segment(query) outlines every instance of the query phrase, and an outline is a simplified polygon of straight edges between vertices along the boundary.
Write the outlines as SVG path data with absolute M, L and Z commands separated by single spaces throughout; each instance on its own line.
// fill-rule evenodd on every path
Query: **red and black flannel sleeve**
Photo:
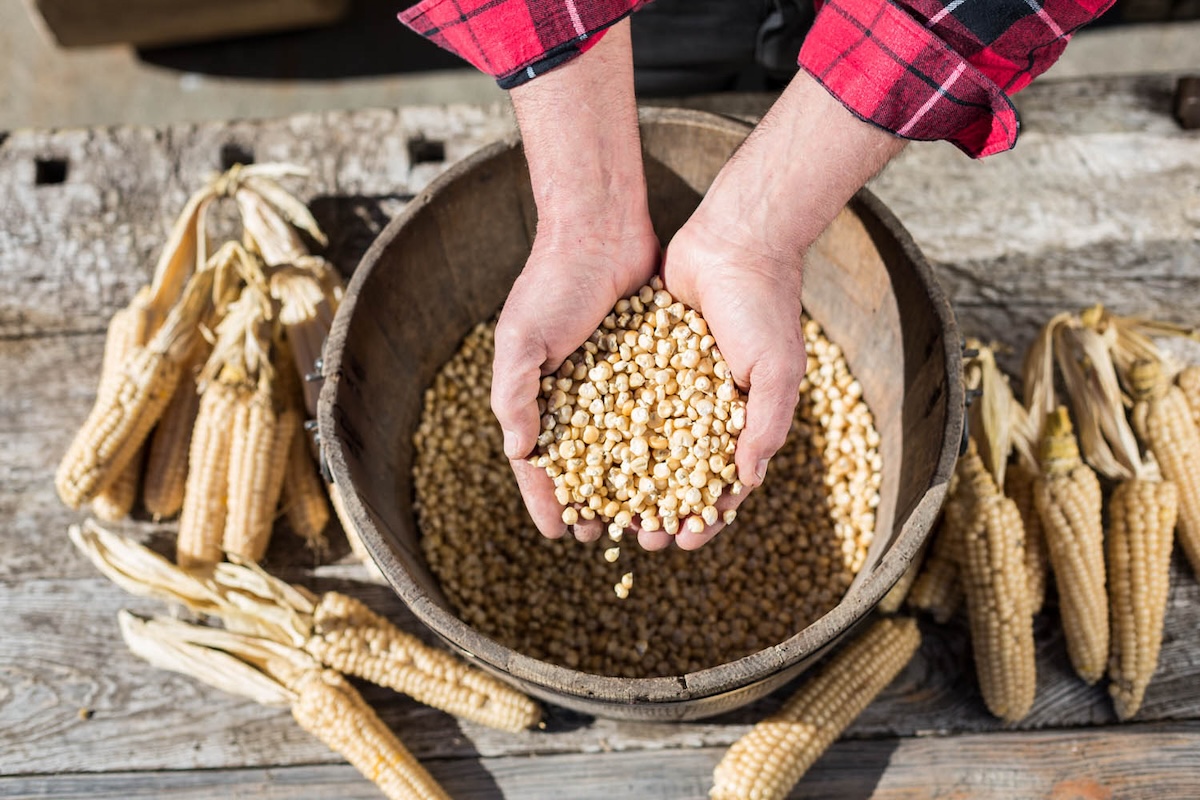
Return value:
M 1015 144 L 1019 122 L 1010 98 L 1058 59 L 1073 32 L 1102 13 L 1114 0 L 831 0 L 825 0 L 801 49 L 799 63 L 857 116 L 905 138 L 924 140 L 947 139 L 974 158 L 1010 149 Z
M 584 52 L 598 41 L 608 27 L 626 16 L 647 0 L 426 0 L 400 14 L 401 22 L 440 46 L 458 55 L 482 71 L 495 77 L 502 88 L 512 88 L 552 69 Z
M 1008 96 L 1025 87 L 1060 56 L 1072 33 L 1107 9 L 1115 0 L 817 0 L 817 18 L 801 49 L 798 63 L 859 117 L 903 137 L 921 140 L 947 139 L 974 158 L 1010 149 L 1015 143 L 1020 122 Z M 503 89 L 519 85 L 567 61 L 594 45 L 605 29 L 649 0 L 425 0 L 399 16 L 406 25 L 496 78 Z

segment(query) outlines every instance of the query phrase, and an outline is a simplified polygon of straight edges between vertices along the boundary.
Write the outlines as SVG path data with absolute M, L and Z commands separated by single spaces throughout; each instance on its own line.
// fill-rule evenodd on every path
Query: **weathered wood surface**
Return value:
M 792 800 L 835 798 L 849 800 L 1093 800 L 1155 796 L 1164 800 L 1193 800 L 1198 787 L 1195 774 L 1200 768 L 1200 725 L 1187 723 L 1168 726 L 1141 726 L 1065 732 L 842 741 L 830 748 L 789 796 Z M 707 794 L 709 774 L 724 752 L 721 747 L 694 747 L 667 755 L 651 750 L 485 758 L 472 761 L 425 759 L 425 765 L 454 798 L 537 797 L 568 796 L 575 800 L 702 798 Z M 346 764 L 195 772 L 117 772 L 101 775 L 0 777 L 0 797 L 88 800 L 171 797 L 180 800 L 208 800 L 214 796 L 268 800 L 373 800 L 379 795 Z M 565 779 L 570 781 L 569 795 L 563 795 Z
M 125 595 L 98 576 L 84 578 L 31 580 L 0 586 L 0 618 L 6 619 L 6 635 L 0 645 L 0 775 L 71 771 L 210 769 L 226 766 L 271 766 L 331 762 L 337 758 L 293 724 L 286 712 L 260 708 L 173 674 L 158 671 L 129 654 L 120 641 L 114 617 L 121 607 L 145 613 L 165 613 L 161 605 Z M 736 712 L 712 720 L 683 724 L 593 720 L 559 709 L 550 710 L 548 730 L 509 734 L 462 722 L 376 687 L 363 687 L 366 695 L 409 747 L 421 758 L 505 757 L 538 754 L 727 746 L 782 700 L 780 693 Z M 853 738 L 996 732 L 1006 729 L 984 710 L 975 686 L 965 625 L 958 622 L 944 628 L 926 624 L 920 653 L 890 688 L 856 720 L 846 735 Z M 1200 589 L 1192 578 L 1176 573 L 1160 667 L 1138 719 L 1143 722 L 1200 719 L 1200 646 L 1194 634 L 1200 624 Z M 1056 615 L 1047 612 L 1039 619 L 1039 694 L 1032 714 L 1015 729 L 1027 730 L 1112 724 L 1115 720 L 1104 690 L 1085 686 L 1069 669 Z M 335 589 L 357 595 L 408 630 L 423 633 L 414 619 L 383 586 L 305 575 L 303 581 L 317 590 Z M 44 539 L 66 557 L 58 531 Z M 281 569 L 279 573 L 298 580 L 302 571 Z M 170 546 L 165 536 L 152 539 L 154 546 Z
M 82 516 L 59 505 L 51 484 L 56 461 L 91 404 L 106 318 L 147 278 L 171 217 L 205 174 L 241 150 L 259 161 L 289 159 L 313 169 L 305 189 L 333 236 L 331 258 L 348 271 L 376 232 L 440 169 L 436 141 L 450 162 L 512 128 L 505 109 L 457 108 L 307 116 L 263 123 L 0 134 L 0 482 L 0 619 L 0 777 L 0 796 L 367 797 L 375 793 L 281 712 L 261 709 L 136 661 L 120 645 L 113 618 L 118 608 L 156 609 L 109 586 L 67 545 L 65 527 Z M 974 164 L 945 145 L 914 146 L 873 184 L 935 263 L 967 331 L 999 336 L 1020 347 L 1049 312 L 1102 300 L 1119 309 L 1195 318 L 1200 277 L 1200 137 L 1179 131 L 1168 118 L 1170 77 L 1035 86 L 1022 99 L 1026 130 L 1017 152 Z M 1018 731 L 1005 732 L 980 706 L 963 625 L 927 629 L 920 655 L 807 778 L 796 797 L 1053 797 L 1198 796 L 1200 692 L 1200 585 L 1176 565 L 1162 664 L 1139 719 L 1153 724 L 1107 727 L 1114 721 L 1104 690 L 1085 686 L 1071 675 L 1052 611 L 1039 620 L 1040 689 L 1035 710 Z M 385 719 L 460 797 L 535 796 L 571 777 L 581 796 L 699 797 L 722 749 L 780 701 L 777 695 L 727 717 L 690 724 L 617 723 L 553 711 L 548 730 L 514 736 L 459 722 L 383 690 L 366 693 Z M 306 570 L 305 556 L 281 539 L 270 555 L 274 569 L 317 588 L 348 590 L 416 632 L 417 625 L 386 588 L 364 582 L 365 571 L 349 566 Z M 140 522 L 124 526 L 166 553 L 171 526 Z M 36 176 L 54 178 L 54 159 L 65 159 L 66 181 L 36 185 Z

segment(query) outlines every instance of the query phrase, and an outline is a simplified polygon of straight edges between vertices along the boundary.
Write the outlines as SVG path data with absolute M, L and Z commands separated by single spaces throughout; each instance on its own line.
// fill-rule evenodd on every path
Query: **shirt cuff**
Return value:
M 919 140 L 948 140 L 973 157 L 982 157 L 1013 148 L 1020 124 L 1014 106 L 1001 88 L 951 47 L 899 7 L 886 0 L 828 0 L 822 6 L 800 52 L 798 64 L 844 104 L 855 116 L 904 138 Z
M 588 3 L 565 0 L 558 2 L 528 2 L 524 0 L 425 0 L 399 15 L 400 21 L 415 32 L 495 78 L 502 89 L 509 89 L 524 83 L 580 55 L 598 42 L 609 27 L 649 0 L 604 0 Z

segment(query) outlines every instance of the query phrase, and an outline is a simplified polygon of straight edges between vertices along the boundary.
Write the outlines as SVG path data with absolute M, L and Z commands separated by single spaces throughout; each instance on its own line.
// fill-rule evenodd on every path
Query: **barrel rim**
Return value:
M 420 621 L 465 655 L 516 679 L 590 703 L 674 705 L 709 698 L 746 688 L 828 648 L 865 618 L 901 576 L 924 543 L 943 502 L 960 447 L 964 423 L 964 390 L 961 382 L 962 354 L 957 324 L 948 299 L 923 254 L 892 212 L 866 188 L 859 191 L 848 205 L 856 214 L 873 218 L 887 231 L 910 264 L 935 315 L 942 338 L 948 420 L 931 481 L 885 554 L 862 583 L 830 611 L 783 642 L 729 662 L 684 675 L 648 678 L 623 678 L 580 671 L 523 655 L 484 635 L 437 603 L 413 580 L 380 531 L 373 525 L 365 503 L 351 484 L 345 440 L 336 421 L 344 351 L 358 298 L 385 249 L 403 227 L 432 203 L 444 188 L 520 145 L 520 136 L 515 132 L 465 157 L 430 183 L 384 229 L 363 256 L 347 287 L 323 352 L 325 380 L 318 404 L 318 426 L 322 453 L 351 525 L 392 588 Z M 669 108 L 641 108 L 641 124 L 672 123 L 704 126 L 745 136 L 753 127 L 742 120 L 708 112 Z

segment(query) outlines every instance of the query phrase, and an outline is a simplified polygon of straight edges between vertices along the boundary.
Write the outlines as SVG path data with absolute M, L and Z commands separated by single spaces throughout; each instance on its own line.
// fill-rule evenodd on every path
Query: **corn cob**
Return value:
M 325 486 L 330 500 L 330 504 L 345 534 L 353 556 L 365 566 L 371 580 L 376 583 L 386 584 L 387 580 L 360 537 L 350 518 L 337 485 L 331 482 Z
M 139 450 L 114 479 L 92 500 L 91 509 L 96 517 L 107 522 L 116 522 L 123 519 L 129 515 L 136 501 L 143 462 L 144 448 Z
M 1082 462 L 1066 409 L 1060 406 L 1048 420 L 1041 446 L 1042 474 L 1035 480 L 1034 494 L 1059 595 L 1059 603 L 1069 655 L 1076 672 L 1089 684 L 1095 683 L 1103 673 L 1109 646 L 1108 610 L 1106 601 L 1101 489 L 1095 473 Z
M 713 771 L 714 784 L 710 793 L 712 800 L 781 800 L 852 721 L 907 665 L 920 644 L 920 634 L 915 619 L 904 617 L 883 617 L 840 651 L 795 693 L 778 712 L 760 722 L 733 744 Z
M 200 402 L 200 396 L 195 379 L 196 370 L 203 361 L 208 348 L 198 346 L 190 356 L 179 385 L 151 438 L 145 468 L 142 491 L 143 505 L 156 521 L 179 514 L 182 507 L 188 468 L 188 456 L 192 433 L 196 423 Z
M 511 687 L 402 631 L 357 600 L 335 592 L 317 597 L 302 588 L 282 581 L 249 564 L 221 563 L 208 570 L 184 570 L 131 540 L 89 523 L 70 528 L 71 539 L 99 570 L 128 592 L 186 606 L 196 614 L 220 618 L 228 629 L 304 650 L 324 665 L 407 694 L 421 702 L 490 727 L 515 731 L 537 724 L 542 716 L 538 705 Z
M 959 530 L 949 524 L 948 508 L 955 502 L 953 488 L 942 513 L 941 524 L 934 536 L 928 556 L 924 561 L 921 571 L 908 593 L 907 602 L 909 607 L 930 614 L 937 623 L 942 624 L 949 622 L 961 606 L 963 598 L 956 553 L 961 537 Z M 961 514 L 954 519 L 961 520 Z
M 1183 393 L 1190 408 L 1193 420 L 1198 427 L 1200 427 L 1200 365 L 1192 365 L 1183 369 L 1177 377 L 1177 384 Z
M 177 560 L 183 567 L 213 563 L 222 559 L 221 547 L 227 511 L 227 492 L 232 436 L 237 424 L 236 415 L 245 407 L 239 404 L 237 389 L 220 381 L 214 381 L 208 385 L 201 396 L 195 424 L 189 447 L 188 468 L 177 543 Z
M 298 423 L 297 413 L 291 408 L 278 415 L 274 411 L 270 378 L 261 377 L 255 394 L 243 397 L 246 404 L 244 413 L 239 409 L 231 447 L 228 480 L 228 510 L 223 541 L 224 551 L 256 563 L 262 559 L 270 540 L 275 511 L 278 501 L 290 448 L 290 440 Z
M 1120 483 L 1113 492 L 1109 505 L 1111 525 L 1107 542 L 1109 597 L 1112 631 L 1112 645 L 1108 670 L 1111 681 L 1109 688 L 1118 717 L 1124 721 L 1137 713 L 1156 666 L 1160 650 L 1169 588 L 1171 551 L 1178 504 L 1176 486 L 1168 481 L 1139 479 Z
M 337 672 L 327 669 L 306 671 L 293 687 L 299 696 L 292 707 L 293 716 L 303 728 L 342 755 L 361 773 L 380 788 L 385 796 L 394 800 L 450 800 L 448 796 L 428 773 L 379 718 L 357 691 Z
M 1134 365 L 1130 373 L 1130 382 L 1135 401 L 1132 417 L 1138 436 L 1153 453 L 1164 478 L 1175 483 L 1178 491 L 1178 520 L 1176 530 L 1181 545 L 1195 573 L 1200 574 L 1200 430 L 1192 420 L 1185 396 L 1180 388 L 1167 382 L 1158 362 L 1145 360 Z
M 908 567 L 891 589 L 887 592 L 877 606 L 880 612 L 886 614 L 895 614 L 903 607 L 915 582 L 921 571 L 928 542 L 921 547 Z
M 1042 530 L 1041 520 L 1034 503 L 1034 483 L 1037 475 L 1021 461 L 1010 464 L 1006 474 L 1004 493 L 1015 501 L 1022 520 L 1025 537 L 1025 558 L 1032 609 L 1032 613 L 1037 614 L 1043 607 L 1049 571 L 1049 558 Z
M 69 507 L 76 508 L 83 502 L 94 497 L 114 480 L 135 456 L 169 400 L 180 375 L 179 365 L 149 348 L 138 348 L 129 358 L 121 372 L 99 396 L 91 414 L 64 457 L 55 479 L 60 497 Z
M 118 617 L 123 637 L 133 652 L 158 667 L 187 674 L 210 685 L 270 705 L 290 705 L 293 716 L 303 728 L 342 755 L 391 800 L 449 800 L 448 796 L 341 674 L 321 667 L 300 651 L 262 639 L 160 618 L 145 620 L 123 611 Z
M 148 290 L 143 289 L 130 305 L 115 313 L 109 325 L 102 362 L 99 392 L 107 382 L 114 380 L 131 351 L 144 345 L 147 337 L 150 314 L 144 302 Z M 141 472 L 142 460 L 140 453 L 132 458 L 109 485 L 98 493 L 92 503 L 92 511 L 102 520 L 113 522 L 124 518 L 129 514 L 136 500 L 139 479 Z
M 403 693 L 425 704 L 491 727 L 516 732 L 536 724 L 541 719 L 540 708 L 526 697 L 508 689 L 489 676 L 469 668 L 445 652 L 428 647 L 412 636 L 403 632 L 354 598 L 334 592 L 326 592 L 319 600 L 313 613 L 313 634 L 304 645 L 304 649 L 320 661 L 339 671 Z
M 308 547 L 318 554 L 323 553 L 328 549 L 328 542 L 324 534 L 330 515 L 328 499 L 322 484 L 316 473 L 316 466 L 310 454 L 305 435 L 297 421 L 291 442 L 281 496 L 282 503 L 290 528 L 305 541 Z
M 1028 590 L 1020 516 L 1014 502 L 1000 493 L 978 454 L 972 441 L 967 453 L 960 459 L 957 469 L 964 517 L 959 554 L 960 577 L 966 599 L 977 675 L 985 704 L 994 715 L 1007 722 L 1014 722 L 1024 717 L 1032 706 L 1036 690 L 1036 672 L 1031 604 Z
M 188 283 L 183 299 L 171 311 L 162 327 L 144 347 L 135 348 L 127 357 L 113 379 L 104 383 L 92 411 L 70 446 L 56 473 L 56 486 L 60 497 L 69 507 L 76 508 L 105 488 L 135 456 L 168 403 L 181 374 L 180 361 L 192 346 L 198 321 L 208 303 L 212 285 L 212 270 L 196 273 Z

